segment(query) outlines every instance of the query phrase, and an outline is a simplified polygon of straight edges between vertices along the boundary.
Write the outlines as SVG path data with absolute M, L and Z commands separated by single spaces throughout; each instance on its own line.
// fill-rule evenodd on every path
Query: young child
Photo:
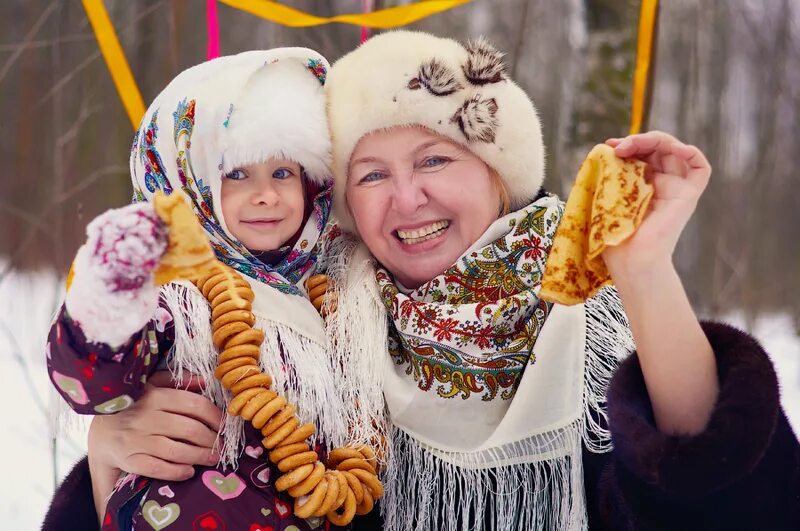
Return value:
M 273 389 L 297 408 L 297 417 L 318 427 L 316 447 L 321 452 L 332 447 L 367 441 L 365 434 L 352 427 L 373 425 L 347 404 L 327 357 L 323 322 L 308 299 L 303 285 L 317 261 L 316 245 L 327 220 L 330 207 L 330 148 L 323 89 L 328 64 L 323 57 L 308 49 L 286 48 L 221 58 L 193 67 L 176 77 L 154 101 L 134 138 L 130 162 L 135 204 L 99 215 L 87 228 L 88 239 L 75 258 L 71 287 L 49 335 L 47 358 L 51 380 L 72 409 L 81 414 L 111 414 L 127 408 L 142 395 L 148 376 L 163 367 L 180 376 L 185 370 L 198 375 L 207 383 L 203 393 L 223 409 L 231 397 L 214 376 L 218 356 L 211 337 L 209 301 L 188 281 L 155 286 L 152 277 L 169 240 L 166 229 L 150 204 L 156 191 L 184 195 L 205 230 L 218 259 L 243 275 L 253 289 L 255 324 L 265 335 L 260 358 L 261 370 L 273 376 Z M 293 498 L 275 488 L 274 482 L 283 472 L 268 460 L 260 431 L 238 417 L 226 416 L 221 427 L 220 458 L 198 468 L 189 481 L 169 482 L 128 475 L 117 483 L 102 521 L 102 529 L 312 529 L 322 524 L 322 518 L 304 520 L 293 515 Z

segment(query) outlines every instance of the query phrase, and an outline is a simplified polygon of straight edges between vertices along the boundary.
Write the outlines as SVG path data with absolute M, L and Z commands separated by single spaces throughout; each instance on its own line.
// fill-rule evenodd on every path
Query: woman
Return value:
M 633 237 L 603 254 L 622 300 L 610 289 L 576 307 L 553 306 L 537 299 L 541 276 L 562 208 L 558 200 L 542 191 L 544 159 L 539 123 L 532 101 L 506 76 L 501 53 L 482 40 L 467 45 L 421 33 L 395 32 L 375 37 L 334 64 L 326 85 L 334 158 L 334 210 L 341 227 L 356 234 L 377 261 L 376 284 L 391 319 L 387 330 L 392 363 L 382 383 L 394 431 L 382 511 L 386 529 L 578 529 L 720 528 L 780 529 L 800 526 L 800 452 L 779 406 L 774 372 L 766 355 L 750 337 L 727 326 L 697 321 L 671 260 L 675 245 L 708 181 L 711 169 L 700 150 L 659 132 L 608 141 L 620 156 L 646 160 L 653 171 L 654 205 Z M 374 285 L 357 252 L 333 277 L 341 290 L 336 318 L 348 324 L 361 312 L 357 289 Z M 636 354 L 621 362 L 632 349 L 625 313 L 636 345 Z M 700 511 L 715 514 L 713 521 L 698 522 Z M 621 361 L 609 389 L 610 374 Z
M 382 510 L 386 529 L 596 529 L 796 529 L 800 523 L 800 451 L 779 405 L 775 374 L 763 350 L 748 336 L 722 324 L 697 322 L 670 260 L 675 244 L 707 182 L 711 169 L 699 151 L 659 132 L 609 142 L 620 156 L 644 159 L 654 167 L 655 205 L 633 238 L 603 255 L 622 299 L 610 289 L 576 307 L 552 306 L 536 296 L 550 243 L 561 214 L 561 203 L 541 190 L 544 160 L 536 111 L 527 96 L 506 77 L 498 53 L 482 41 L 465 48 L 456 42 L 418 33 L 396 32 L 375 37 L 334 65 L 327 80 L 336 179 L 334 208 L 343 228 L 357 235 L 355 242 L 342 244 L 331 272 L 338 294 L 338 311 L 327 324 L 343 358 L 355 349 L 389 344 L 391 359 L 382 380 L 394 430 Z M 626 312 L 637 350 L 626 359 L 632 347 Z M 380 315 L 388 309 L 390 324 Z

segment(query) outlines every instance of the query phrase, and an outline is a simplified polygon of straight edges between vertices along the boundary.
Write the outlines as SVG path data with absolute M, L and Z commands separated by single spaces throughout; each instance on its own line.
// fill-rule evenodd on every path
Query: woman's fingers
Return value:
M 673 144 L 680 142 L 669 134 L 658 131 L 653 131 L 623 138 L 614 146 L 616 155 L 623 158 L 634 158 L 646 162 L 652 171 L 667 173 L 674 171 L 681 171 L 680 166 L 676 161 L 669 160 Z M 684 175 L 683 171 L 677 175 Z
M 643 159 L 657 152 L 666 153 L 670 153 L 670 146 L 674 143 L 680 142 L 670 135 L 660 131 L 652 131 L 645 133 L 639 134 L 626 137 L 615 147 L 615 151 L 618 156 L 625 157 L 633 157 Z
M 616 155 L 625 158 L 634 158 L 645 161 L 654 172 L 679 176 L 692 180 L 695 185 L 705 186 L 711 174 L 711 167 L 702 151 L 694 146 L 684 144 L 669 134 L 659 131 L 652 131 L 645 133 L 629 136 L 621 139 L 615 138 L 606 140 L 606 144 L 614 147 Z
M 700 149 L 695 146 L 680 143 L 673 146 L 673 154 L 683 160 L 687 167 L 686 178 L 699 186 L 705 187 L 709 180 L 712 172 L 712 168 L 706 157 Z
M 201 395 L 191 392 L 178 389 L 164 388 L 151 388 L 140 401 L 144 414 L 151 410 L 158 410 L 188 417 L 198 420 L 216 432 L 220 427 L 222 420 L 222 411 L 207 398 Z
M 179 389 L 197 393 L 202 391 L 205 386 L 205 382 L 203 378 L 188 371 L 183 370 L 180 378 L 175 378 L 170 371 L 165 370 L 161 370 L 156 372 L 148 378 L 148 383 L 156 387 L 171 388 Z
M 211 465 L 216 464 L 218 460 L 218 456 L 212 453 L 210 449 L 196 446 L 161 435 L 153 435 L 146 439 L 142 453 L 174 464 L 197 465 Z
M 687 172 L 687 165 L 681 158 L 670 152 L 671 153 L 666 153 L 661 156 L 661 172 L 667 174 L 677 176 L 682 178 L 686 176 Z
M 146 454 L 135 454 L 130 456 L 125 460 L 124 465 L 121 469 L 128 472 L 143 476 L 160 480 L 171 481 L 180 481 L 188 479 L 194 475 L 194 469 L 191 465 L 174 463 Z
M 161 411 L 155 411 L 147 418 L 146 425 L 142 428 L 147 430 L 147 435 L 168 437 L 168 438 L 185 442 L 208 451 L 212 450 L 218 437 L 217 431 L 211 429 L 201 421 L 184 415 Z
M 652 132 L 620 138 L 608 139 L 605 143 L 613 147 L 617 156 L 623 158 L 633 158 L 641 160 L 648 165 L 649 171 L 647 176 L 648 180 L 652 171 L 661 172 L 664 167 L 662 159 L 665 153 L 669 153 L 668 140 L 673 138 L 665 133 L 657 132 Z

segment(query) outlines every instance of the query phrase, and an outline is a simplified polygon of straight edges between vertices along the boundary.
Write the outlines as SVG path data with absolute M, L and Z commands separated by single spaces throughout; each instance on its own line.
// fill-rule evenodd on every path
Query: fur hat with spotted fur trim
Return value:
M 519 209 L 533 200 L 543 183 L 545 159 L 540 122 L 534 105 L 525 92 L 508 77 L 503 62 L 503 54 L 482 38 L 464 45 L 456 41 L 420 32 L 394 31 L 375 36 L 336 62 L 330 71 L 326 85 L 329 122 L 332 134 L 334 186 L 334 212 L 342 227 L 352 232 L 354 225 L 345 201 L 348 166 L 353 152 L 360 139 L 373 131 L 399 126 L 421 125 L 467 147 L 498 173 L 508 192 L 512 210 Z

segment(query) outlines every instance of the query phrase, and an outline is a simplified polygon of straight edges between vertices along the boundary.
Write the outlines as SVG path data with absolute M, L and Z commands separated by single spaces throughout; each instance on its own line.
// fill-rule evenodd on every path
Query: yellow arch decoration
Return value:
M 141 94 L 131 72 L 130 68 L 102 0 L 83 0 L 83 5 L 95 34 L 100 49 L 123 104 L 133 127 L 135 131 L 146 110 Z
M 343 23 L 381 29 L 401 27 L 427 17 L 467 3 L 472 0 L 425 0 L 409 5 L 390 8 L 367 13 L 345 14 L 326 18 L 313 15 L 270 0 L 218 0 L 222 3 L 282 25 L 292 27 L 306 27 L 334 23 Z M 102 0 L 81 0 L 116 88 L 133 128 L 137 128 L 146 108 L 119 41 Z M 636 63 L 633 89 L 630 134 L 638 133 L 642 125 L 652 53 L 658 0 L 642 0 L 640 11 Z

